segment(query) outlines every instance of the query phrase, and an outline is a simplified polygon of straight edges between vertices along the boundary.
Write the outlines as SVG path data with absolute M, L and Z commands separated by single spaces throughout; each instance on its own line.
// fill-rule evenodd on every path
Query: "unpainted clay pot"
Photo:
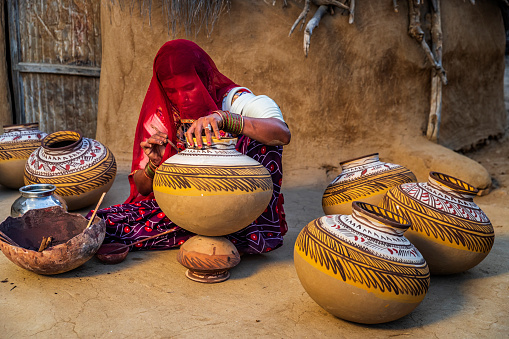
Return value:
M 489 253 L 493 245 L 495 236 L 493 226 L 486 215 L 473 200 L 478 191 L 475 187 L 463 181 L 448 175 L 436 172 L 430 172 L 428 182 L 403 184 L 390 190 L 380 202 L 380 206 L 399 214 L 410 221 L 412 227 L 404 234 L 419 250 L 427 261 L 432 274 L 441 275 L 452 274 L 462 272 L 472 268 L 481 262 Z
M 365 156 L 345 161 L 340 163 L 342 171 L 328 186 L 325 191 L 322 198 L 322 206 L 324 213 L 329 215 L 336 214 L 350 214 L 352 211 L 352 201 L 361 201 L 377 205 L 387 191 L 392 188 L 403 183 L 413 182 L 417 181 L 415 176 L 411 171 L 406 168 L 396 164 L 387 163 L 380 161 L 378 152 Z
M 429 270 L 425 260 L 419 252 L 403 235 L 409 224 L 403 217 L 370 204 L 354 201 L 352 215 L 328 215 L 311 221 L 299 234 L 294 247 L 294 263 L 300 281 L 311 298 L 326 310 L 337 317 L 350 321 L 367 324 L 383 323 L 398 319 L 412 312 L 422 301 L 427 293 L 430 281 Z
M 0 184 L 9 188 L 18 189 L 24 185 L 24 178 L 23 174 L 26 162 L 32 152 L 36 149 L 41 146 L 41 141 L 47 134 L 38 130 L 39 123 L 29 123 L 31 124 L 7 125 L 3 126 L 4 134 L 0 136 Z
M 211 146 L 205 146 L 201 149 L 195 148 L 189 148 L 169 158 L 157 169 L 153 183 L 153 189 L 155 197 L 162 211 L 176 224 L 189 231 L 200 235 L 213 236 L 220 236 L 230 234 L 240 230 L 254 221 L 268 207 L 273 191 L 273 185 L 271 177 L 266 168 L 255 160 L 235 150 L 236 138 L 224 138 L 219 140 L 215 139 Z
M 56 186 L 55 193 L 62 197 L 66 202 L 69 210 L 76 210 L 97 203 L 102 193 L 109 190 L 115 179 L 117 168 L 115 158 L 109 149 L 98 141 L 88 138 L 82 137 L 80 133 L 73 131 L 60 131 L 47 135 L 42 141 L 42 145 L 33 152 L 26 163 L 24 176 L 25 184 L 52 184 Z

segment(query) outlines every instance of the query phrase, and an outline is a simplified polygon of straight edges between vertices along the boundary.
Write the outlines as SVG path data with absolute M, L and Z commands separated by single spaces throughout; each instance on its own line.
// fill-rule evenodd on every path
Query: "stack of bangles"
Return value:
M 149 159 L 144 169 L 143 173 L 148 179 L 153 180 L 155 175 L 156 169 L 157 171 L 157 166 L 151 162 L 153 161 Z
M 241 133 L 243 129 L 244 119 L 240 114 L 233 113 L 226 111 L 217 110 L 213 112 L 216 113 L 221 117 L 222 121 L 222 126 L 219 126 L 221 130 L 237 135 Z

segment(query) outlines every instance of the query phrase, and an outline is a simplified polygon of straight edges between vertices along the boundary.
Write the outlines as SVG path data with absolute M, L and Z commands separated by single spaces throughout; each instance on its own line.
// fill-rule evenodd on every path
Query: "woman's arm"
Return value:
M 139 144 L 143 151 L 147 156 L 151 165 L 148 162 L 149 169 L 145 168 L 139 170 L 134 173 L 133 177 L 137 190 L 141 195 L 146 196 L 150 194 L 153 190 L 153 179 L 152 172 L 156 171 L 152 169 L 160 165 L 168 139 L 168 136 L 164 133 L 158 132 L 145 141 L 143 141 Z
M 286 124 L 278 118 L 257 118 L 243 117 L 243 127 L 241 133 L 246 136 L 267 145 L 272 146 L 287 145 L 291 139 L 291 134 Z M 219 129 L 223 123 L 221 115 L 218 113 L 214 113 L 204 117 L 200 118 L 193 123 L 186 133 L 186 137 L 190 146 L 194 146 L 193 137 L 195 137 L 197 142 L 196 143 L 199 148 L 202 147 L 202 141 L 200 137 L 204 129 L 208 145 L 211 144 L 212 131 L 213 131 L 216 138 L 220 139 Z M 207 128 L 210 123 L 211 130 Z

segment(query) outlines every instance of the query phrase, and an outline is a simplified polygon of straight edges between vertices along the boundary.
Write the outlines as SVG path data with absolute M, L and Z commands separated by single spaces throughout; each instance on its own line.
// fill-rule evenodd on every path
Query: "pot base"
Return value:
M 199 271 L 188 269 L 185 274 L 187 278 L 194 281 L 204 283 L 216 283 L 225 281 L 230 278 L 230 274 L 228 270 L 216 271 Z

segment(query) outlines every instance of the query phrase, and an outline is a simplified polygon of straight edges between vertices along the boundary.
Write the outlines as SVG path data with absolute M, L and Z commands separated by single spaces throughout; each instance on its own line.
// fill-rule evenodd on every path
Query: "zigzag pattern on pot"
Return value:
M 57 188 L 55 192 L 60 195 L 65 196 L 71 196 L 87 192 L 104 185 L 116 177 L 116 163 L 113 155 L 108 149 L 105 159 L 93 167 L 89 168 L 82 172 L 67 174 L 69 175 L 60 175 L 49 177 L 35 177 L 29 168 L 25 167 L 25 184 L 46 183 L 55 185 Z
M 41 145 L 41 140 L 33 140 L 17 143 L 8 143 L 0 144 L 0 160 L 21 159 L 27 159 L 33 151 Z
M 475 210 L 466 208 L 462 211 L 456 210 L 451 204 L 449 208 L 446 200 L 432 200 L 427 201 L 428 205 L 424 205 L 404 190 L 405 184 L 389 191 L 381 201 L 380 206 L 393 211 L 398 211 L 403 217 L 408 219 L 411 224 L 411 229 L 419 233 L 425 234 L 440 240 L 463 246 L 468 250 L 483 253 L 488 253 L 492 247 L 494 242 L 494 234 L 489 220 L 481 210 L 477 207 Z M 424 185 L 419 185 L 422 190 Z
M 261 172 L 265 169 L 262 165 L 252 166 L 249 168 L 233 166 L 229 167 L 203 166 L 164 164 L 158 170 L 158 174 L 154 180 L 154 186 L 169 187 L 173 189 L 177 189 L 194 188 L 201 191 L 237 191 L 252 192 L 259 189 L 264 191 L 271 190 L 273 186 L 272 180 L 270 174 Z
M 407 169 L 402 167 L 399 167 L 390 174 L 386 172 L 380 171 L 383 176 L 379 176 L 378 173 L 363 175 L 352 180 L 346 180 L 337 185 L 331 184 L 324 192 L 322 203 L 323 206 L 332 206 L 352 201 L 358 200 L 358 199 L 372 194 L 372 192 L 382 192 L 400 184 L 412 182 L 414 177 L 413 173 Z
M 382 292 L 392 292 L 396 294 L 405 294 L 415 296 L 425 295 L 428 289 L 430 277 L 426 262 L 419 265 L 401 263 L 385 260 L 367 252 L 349 245 L 329 232 L 320 225 L 318 218 L 301 231 L 296 241 L 296 248 L 306 256 L 327 270 L 330 275 L 339 275 L 343 281 L 361 284 L 368 288 L 378 289 Z M 342 246 L 337 246 L 340 242 Z

